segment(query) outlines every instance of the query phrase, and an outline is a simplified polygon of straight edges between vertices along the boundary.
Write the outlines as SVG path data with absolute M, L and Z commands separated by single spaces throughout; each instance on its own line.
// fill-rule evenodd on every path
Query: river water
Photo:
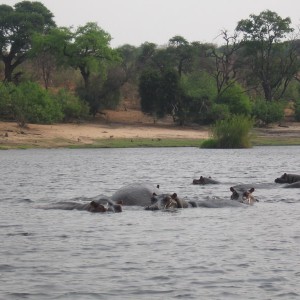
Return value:
M 285 173 L 299 173 L 300 146 L 283 147 L 255 147 L 251 149 L 227 150 L 214 150 L 190 148 L 136 149 L 94 149 L 12 150 L 0 152 L 1 177 L 0 186 L 0 299 L 204 299 L 287 299 L 300 299 L 300 189 L 286 189 L 274 183 L 274 179 Z M 86 211 L 46 210 L 41 206 L 62 201 L 87 201 L 101 194 L 110 195 L 126 184 L 142 181 L 160 185 L 160 189 L 165 192 L 176 193 L 183 198 L 210 201 L 223 204 L 214 208 L 197 208 L 172 211 L 146 211 L 137 207 L 124 207 L 121 214 L 93 214 Z M 238 184 L 256 185 L 254 195 L 260 200 L 253 206 L 231 206 L 229 187 Z M 222 184 L 202 186 L 192 185 L 192 180 L 201 176 L 211 176 Z

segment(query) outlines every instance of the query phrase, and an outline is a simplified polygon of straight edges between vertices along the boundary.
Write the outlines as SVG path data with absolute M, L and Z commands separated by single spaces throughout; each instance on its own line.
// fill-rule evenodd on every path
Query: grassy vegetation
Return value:
M 202 144 L 209 143 L 210 139 L 205 140 L 195 139 L 149 139 L 145 138 L 131 139 L 125 139 L 127 138 L 119 139 L 115 138 L 113 139 L 99 139 L 90 144 L 85 144 L 72 142 L 68 140 L 60 139 L 54 139 L 46 142 L 34 144 L 10 144 L 0 145 L 0 150 L 18 149 L 22 149 L 24 150 L 28 149 L 45 148 L 67 148 L 72 149 L 95 148 L 132 148 L 165 147 L 202 147 Z M 300 138 L 294 137 L 264 137 L 260 136 L 252 135 L 251 140 L 251 144 L 254 146 L 275 146 L 296 145 L 300 145 Z M 208 148 L 215 148 L 213 147 L 205 147 Z
M 253 127 L 253 120 L 247 117 L 240 115 L 236 115 L 232 117 L 224 120 L 217 121 L 215 125 L 212 128 L 212 132 L 213 138 L 209 139 L 202 143 L 202 148 L 251 148 L 251 141 L 250 132 Z
M 132 148 L 153 147 L 200 147 L 201 143 L 201 140 L 193 139 L 149 139 L 145 138 L 131 139 L 122 138 L 124 139 L 100 139 L 96 140 L 93 144 L 79 145 L 71 145 L 67 148 Z
M 252 139 L 252 145 L 255 146 L 285 146 L 300 145 L 300 136 L 299 138 L 293 137 L 278 137 L 274 138 L 266 137 L 256 137 Z

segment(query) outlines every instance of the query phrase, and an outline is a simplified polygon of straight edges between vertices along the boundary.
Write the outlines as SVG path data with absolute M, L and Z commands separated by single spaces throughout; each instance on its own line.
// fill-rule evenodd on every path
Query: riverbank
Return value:
M 172 120 L 168 119 L 161 120 L 154 124 L 152 118 L 142 115 L 139 111 L 108 111 L 103 115 L 92 122 L 45 125 L 34 124 L 30 124 L 25 128 L 20 128 L 16 122 L 0 122 L 0 149 L 33 148 L 53 148 L 68 147 L 72 148 L 93 147 L 127 147 L 192 146 L 200 146 L 202 140 L 209 138 L 210 134 L 209 127 L 202 126 L 184 127 L 180 127 L 173 124 Z M 253 145 L 300 145 L 300 123 L 290 122 L 283 125 L 276 124 L 267 128 L 259 128 L 254 130 Z

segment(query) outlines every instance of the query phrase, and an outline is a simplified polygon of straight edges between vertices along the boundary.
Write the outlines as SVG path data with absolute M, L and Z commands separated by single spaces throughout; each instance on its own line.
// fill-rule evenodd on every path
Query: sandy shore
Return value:
M 27 128 L 20 128 L 16 123 L 0 122 L 0 146 L 5 147 L 5 146 L 10 147 L 21 145 L 30 145 L 36 147 L 61 147 L 73 145 L 93 144 L 98 139 L 111 139 L 126 138 L 133 139 L 137 138 L 162 139 L 206 139 L 209 135 L 208 130 L 204 130 L 166 126 L 165 127 L 146 125 L 137 125 L 88 123 L 78 124 L 65 124 L 45 125 L 29 124 Z
M 122 138 L 135 139 L 139 138 L 158 139 L 205 139 L 209 137 L 210 133 L 208 127 L 179 127 L 174 125 L 171 120 L 164 120 L 157 124 L 153 124 L 153 119 L 146 117 L 139 112 L 135 111 L 112 111 L 106 113 L 103 118 L 91 123 L 67 124 L 42 125 L 34 124 L 30 124 L 25 128 L 20 128 L 16 122 L 0 122 L 0 148 L 16 148 L 23 145 L 31 147 L 47 148 L 66 147 L 73 145 L 78 146 L 92 144 L 97 140 L 102 139 L 118 139 Z M 273 138 L 283 137 L 300 138 L 300 123 L 290 123 L 284 126 L 275 125 L 267 129 L 260 129 L 255 133 L 259 136 L 265 136 Z

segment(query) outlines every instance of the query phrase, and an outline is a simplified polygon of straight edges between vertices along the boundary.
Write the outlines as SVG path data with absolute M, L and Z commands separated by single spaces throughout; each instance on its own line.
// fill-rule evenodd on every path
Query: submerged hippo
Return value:
M 113 212 L 118 213 L 118 212 L 122 212 L 122 201 L 115 202 L 107 198 L 102 198 L 100 199 L 91 201 L 87 203 L 73 202 L 60 202 L 44 207 L 41 208 L 46 209 L 54 209 L 73 210 L 84 210 L 95 213 Z
M 147 206 L 144 210 L 155 210 L 168 209 L 181 208 L 196 207 L 197 205 L 193 202 L 188 201 L 178 198 L 178 197 L 176 193 L 170 194 L 162 194 L 158 195 L 154 193 L 151 199 L 151 205 Z
M 284 185 L 283 187 L 286 188 L 300 188 L 300 181 L 298 181 L 296 182 Z
M 285 173 L 280 177 L 275 179 L 275 183 L 286 183 L 291 184 L 297 182 L 299 182 L 300 180 L 300 175 L 293 174 L 289 174 Z
M 91 201 L 88 205 L 87 210 L 91 212 L 113 212 L 117 213 L 122 212 L 122 201 L 118 201 L 118 203 L 113 203 L 113 202 L 109 200 L 107 201 L 108 205 L 109 206 L 104 206 L 103 204 L 99 203 L 96 201 Z
M 123 205 L 126 206 L 143 206 L 145 207 L 151 204 L 151 199 L 154 193 L 157 195 L 161 194 L 160 193 L 159 186 L 156 186 L 156 187 L 151 184 L 147 183 L 134 183 L 123 187 L 113 194 L 111 198 L 114 202 L 122 201 Z
M 230 191 L 232 192 L 231 199 L 232 200 L 238 201 L 238 202 L 250 205 L 252 205 L 256 202 L 258 202 L 258 200 L 254 198 L 255 197 L 251 194 L 253 193 L 255 189 L 253 187 L 248 190 L 241 190 L 237 191 L 234 187 L 230 187 Z
M 193 184 L 201 185 L 212 184 L 218 184 L 219 182 L 215 180 L 214 180 L 210 177 L 199 176 L 201 177 L 199 179 L 195 179 L 193 180 Z

